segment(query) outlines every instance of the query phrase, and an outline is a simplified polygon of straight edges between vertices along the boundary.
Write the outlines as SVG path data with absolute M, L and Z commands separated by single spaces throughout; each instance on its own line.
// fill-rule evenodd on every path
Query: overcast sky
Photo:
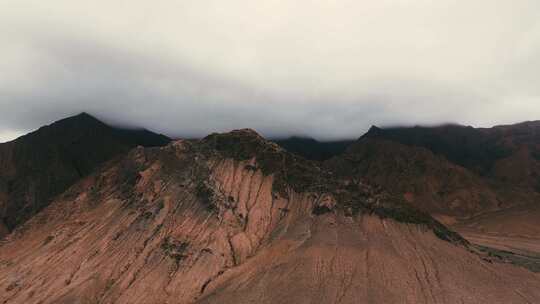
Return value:
M 540 0 L 294 0 L 236 0 L 130 1 L 100 0 L 86 1 L 64 0 L 0 0 L 0 143 L 63 117 L 85 111 L 114 124 L 145 127 L 172 136 L 200 136 L 211 132 L 250 127 L 268 136 L 307 135 L 322 139 L 354 138 L 359 136 L 371 125 L 460 123 L 481 126 L 540 119 Z

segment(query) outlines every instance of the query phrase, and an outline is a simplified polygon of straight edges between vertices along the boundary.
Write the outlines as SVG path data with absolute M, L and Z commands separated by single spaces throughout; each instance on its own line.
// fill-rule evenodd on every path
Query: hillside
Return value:
M 240 130 L 222 134 L 213 134 L 201 140 L 180 140 L 161 148 L 136 148 L 120 160 L 109 164 L 74 185 L 51 204 L 5 239 L 0 248 L 0 291 L 0 300 L 9 303 L 322 303 L 531 303 L 540 299 L 540 276 L 525 269 L 506 264 L 500 259 L 485 256 L 475 250 L 457 234 L 449 230 L 427 214 L 410 207 L 403 200 L 376 187 L 339 178 L 316 163 L 289 153 L 250 130 Z
M 412 205 L 440 218 L 440 219 L 453 221 L 460 218 L 465 218 L 478 214 L 496 210 L 503 206 L 496 193 L 485 180 L 459 165 L 449 162 L 444 156 L 436 155 L 426 148 L 409 146 L 388 140 L 373 139 L 368 137 L 360 139 L 349 148 L 347 152 L 326 162 L 327 167 L 343 178 L 348 178 L 355 182 L 362 181 L 380 186 L 397 196 L 401 196 Z
M 456 125 L 448 125 L 437 127 L 392 128 L 384 129 L 373 127 L 362 138 L 384 139 L 410 146 L 426 148 L 437 155 L 442 155 L 451 162 L 461 166 L 480 176 L 504 182 L 510 185 L 521 186 L 537 192 L 540 188 L 540 122 L 527 122 L 512 125 L 498 126 L 491 128 L 475 128 Z
M 127 152 L 138 145 L 149 146 L 161 146 L 170 142 L 167 137 L 144 130 L 133 130 L 113 128 L 85 113 L 64 119 L 7 143 L 0 144 L 0 237 L 3 231 L 12 230 L 48 205 L 53 197 L 63 192 L 81 178 L 91 173 L 104 162 Z
M 343 175 L 349 175 L 357 178 L 361 177 L 404 196 L 416 206 L 431 213 L 438 213 L 454 217 L 467 218 L 483 213 L 499 210 L 518 205 L 526 205 L 536 202 L 539 197 L 540 171 L 540 122 L 528 122 L 519 124 L 478 129 L 456 125 L 446 125 L 437 127 L 381 128 L 373 127 L 363 136 L 348 148 L 346 152 L 325 163 Z
M 482 251 L 492 255 L 505 257 L 539 272 L 540 250 L 536 227 L 540 219 L 538 211 L 540 198 L 539 187 L 539 166 L 540 122 L 526 122 L 518 124 L 479 129 L 455 125 L 432 127 L 393 128 L 383 129 L 373 127 L 344 153 L 325 162 L 325 166 L 343 177 L 375 184 L 406 200 L 411 205 L 427 212 L 455 229 Z

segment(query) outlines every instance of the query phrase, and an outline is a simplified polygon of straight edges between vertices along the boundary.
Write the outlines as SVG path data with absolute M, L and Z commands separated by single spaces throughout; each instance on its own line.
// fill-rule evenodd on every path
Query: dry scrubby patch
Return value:
M 171 237 L 167 236 L 162 240 L 161 244 L 161 248 L 165 253 L 168 256 L 174 260 L 178 264 L 187 257 L 186 252 L 190 244 L 189 242 L 172 239 Z

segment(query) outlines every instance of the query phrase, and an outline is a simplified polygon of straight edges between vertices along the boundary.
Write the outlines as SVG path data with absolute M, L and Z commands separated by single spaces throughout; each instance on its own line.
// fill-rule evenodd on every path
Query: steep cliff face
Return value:
M 5 228 L 11 230 L 25 221 L 44 207 L 48 205 L 53 197 L 61 193 L 82 177 L 87 175 L 106 161 L 125 153 L 137 145 L 154 146 L 161 146 L 168 143 L 169 139 L 164 136 L 158 135 L 145 130 L 125 130 L 113 128 L 84 113 L 79 115 L 62 120 L 5 144 L 0 144 L 0 221 Z
M 162 148 L 136 148 L 119 162 L 107 166 L 77 183 L 42 211 L 7 237 L 0 246 L 0 300 L 7 303 L 355 303 L 361 301 L 376 303 L 530 303 L 540 299 L 540 277 L 523 269 L 490 261 L 474 253 L 460 236 L 450 231 L 426 214 L 409 207 L 399 199 L 364 184 L 340 179 L 316 164 L 286 152 L 248 129 L 224 134 L 213 134 L 200 141 L 177 141 Z

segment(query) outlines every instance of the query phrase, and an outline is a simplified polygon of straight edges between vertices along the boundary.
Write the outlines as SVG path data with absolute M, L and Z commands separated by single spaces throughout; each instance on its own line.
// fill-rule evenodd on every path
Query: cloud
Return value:
M 540 118 L 540 88 L 537 84 L 540 74 L 540 2 L 527 0 L 507 1 L 429 1 L 425 0 L 331 1 L 208 1 L 93 1 L 86 3 L 63 0 L 49 2 L 25 0 L 2 0 L 0 8 L 0 141 L 71 114 L 87 111 L 114 124 L 145 127 L 174 136 L 201 136 L 210 132 L 245 127 L 255 128 L 266 136 L 307 135 L 323 139 L 357 137 L 371 125 L 426 124 L 453 122 L 483 126 Z

